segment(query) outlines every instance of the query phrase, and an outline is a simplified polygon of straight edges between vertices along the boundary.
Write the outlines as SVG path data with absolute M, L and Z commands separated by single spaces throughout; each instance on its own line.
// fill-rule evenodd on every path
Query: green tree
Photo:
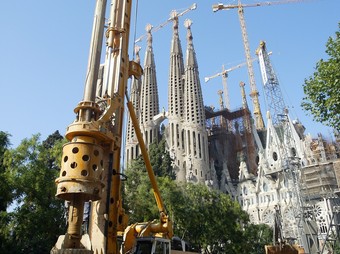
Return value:
M 125 172 L 127 179 L 124 183 L 123 199 L 125 210 L 128 211 L 130 224 L 138 222 L 150 221 L 158 218 L 157 208 L 156 203 L 154 200 L 153 194 L 148 176 L 146 172 L 142 170 L 137 170 L 136 168 L 130 169 Z
M 0 184 L 0 212 L 5 211 L 6 211 L 9 202 L 10 203 L 12 199 L 12 198 L 10 186 L 8 182 L 7 172 L 6 172 L 4 164 L 3 166 L 4 155 L 7 150 L 8 150 L 10 143 L 9 139 L 10 135 L 6 132 L 0 131 Z
M 247 223 L 249 219 L 247 214 L 242 210 L 237 202 L 231 200 L 230 196 L 219 191 L 210 189 L 206 186 L 201 184 L 189 184 L 184 185 L 183 194 L 187 206 L 186 211 L 181 218 L 177 218 L 185 231 L 185 235 L 189 242 L 203 250 L 206 253 L 242 253 L 244 246 L 242 246 L 243 232 L 243 225 Z
M 244 235 L 243 239 L 245 248 L 243 253 L 254 254 L 259 254 L 264 253 L 264 246 L 270 244 L 271 244 L 273 236 L 273 231 L 268 225 L 264 224 L 254 225 L 256 224 L 249 224 L 244 227 Z
M 173 171 L 172 162 L 172 160 L 169 153 L 166 149 L 166 141 L 163 137 L 159 143 L 152 143 L 149 148 L 149 153 L 151 164 L 153 168 L 155 175 L 160 176 L 167 176 L 171 178 L 171 179 L 175 179 L 175 175 Z
M 1 252 L 20 254 L 21 253 L 48 253 L 55 243 L 58 235 L 62 234 L 64 230 L 65 219 L 64 214 L 64 203 L 55 198 L 56 188 L 54 181 L 59 173 L 59 162 L 61 155 L 62 138 L 59 133 L 55 133 L 42 143 L 40 140 L 40 135 L 34 135 L 32 138 L 23 140 L 17 148 L 8 150 L 5 152 L 3 164 L 8 174 L 8 180 L 11 185 L 13 197 L 17 204 L 12 212 L 8 213 L 8 217 L 6 241 L 1 247 Z
M 329 38 L 326 44 L 326 52 L 330 58 L 327 60 L 321 59 L 316 65 L 316 70 L 311 77 L 308 78 L 303 85 L 304 92 L 306 96 L 304 97 L 301 105 L 304 109 L 313 116 L 315 120 L 331 127 L 338 131 L 340 130 L 340 72 L 340 30 L 335 32 L 335 36 Z M 340 22 L 339 24 L 339 30 L 340 28 Z
M 339 239 L 336 240 L 338 240 L 335 244 L 334 249 L 334 253 L 340 253 L 340 246 Z
M 159 143 L 155 142 L 149 145 L 148 154 L 152 168 L 154 172 L 155 176 L 167 176 L 171 178 L 171 179 L 175 179 L 175 175 L 173 171 L 172 162 L 172 160 L 169 153 L 166 149 L 166 140 L 162 139 Z M 138 158 L 133 161 L 132 162 L 128 167 L 129 169 L 133 169 L 139 171 L 146 171 L 144 160 L 141 154 Z
M 124 184 L 123 198 L 126 210 L 130 212 L 129 219 L 130 223 L 148 221 L 153 220 L 159 217 L 157 208 L 150 182 L 146 169 L 143 157 L 141 154 L 138 158 L 132 161 L 125 173 L 128 179 Z M 149 145 L 148 154 L 153 171 L 156 177 L 158 177 L 158 181 L 165 182 L 165 179 L 169 178 L 174 179 L 175 177 L 172 166 L 172 160 L 168 151 L 166 151 L 166 141 L 163 137 L 160 142 L 155 142 Z M 160 190 L 163 187 L 159 186 Z
M 10 247 L 6 245 L 10 232 L 7 226 L 10 221 L 11 217 L 7 212 L 8 205 L 11 203 L 13 198 L 11 186 L 9 182 L 8 175 L 8 171 L 7 173 L 6 168 L 4 165 L 4 154 L 9 148 L 10 143 L 9 139 L 10 135 L 6 132 L 0 131 L 0 251 L 5 249 L 5 247 Z

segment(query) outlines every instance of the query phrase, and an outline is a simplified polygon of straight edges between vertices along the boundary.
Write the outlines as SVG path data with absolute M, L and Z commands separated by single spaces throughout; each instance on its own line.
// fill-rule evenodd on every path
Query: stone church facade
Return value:
M 160 126 L 166 118 L 165 135 L 169 153 L 173 160 L 173 165 L 178 181 L 204 184 L 228 194 L 240 203 L 243 210 L 247 211 L 253 224 L 264 223 L 274 227 L 279 222 L 283 237 L 303 245 L 309 253 L 317 253 L 327 243 L 331 231 L 337 228 L 334 224 L 340 221 L 339 212 L 340 202 L 337 196 L 340 180 L 339 140 L 333 142 L 325 141 L 321 134 L 316 139 L 304 134 L 304 128 L 301 123 L 291 120 L 287 113 L 287 121 L 282 128 L 289 133 L 289 139 L 280 137 L 280 132 L 273 124 L 268 114 L 266 128 L 258 131 L 253 124 L 250 110 L 246 102 L 244 83 L 240 83 L 240 94 L 244 103 L 240 109 L 232 112 L 226 109 L 217 110 L 204 106 L 199 74 L 199 70 L 194 47 L 190 20 L 184 21 L 187 32 L 185 57 L 182 51 L 182 47 L 178 32 L 179 26 L 177 17 L 173 23 L 173 34 L 171 43 L 168 88 L 168 110 L 159 111 L 159 107 L 155 60 L 153 54 L 151 29 L 148 30 L 148 38 L 143 67 L 144 73 L 140 79 L 132 79 L 130 97 L 135 107 L 144 139 L 147 146 L 159 139 Z M 125 164 L 136 158 L 140 152 L 131 122 L 127 121 Z M 136 53 L 136 61 L 140 61 L 138 47 Z

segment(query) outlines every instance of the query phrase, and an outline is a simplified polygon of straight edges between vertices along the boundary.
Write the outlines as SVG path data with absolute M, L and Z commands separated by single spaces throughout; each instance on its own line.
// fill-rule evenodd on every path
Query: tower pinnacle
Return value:
M 204 183 L 206 181 L 211 182 L 211 177 L 208 170 L 209 166 L 207 143 L 208 145 L 208 140 L 205 122 L 204 106 L 201 86 L 199 76 L 198 66 L 195 52 L 193 44 L 193 38 L 191 29 L 192 21 L 186 18 L 184 25 L 187 29 L 187 43 L 186 58 L 184 78 L 184 102 L 185 110 L 184 114 L 183 131 L 185 147 L 185 156 L 184 161 L 187 166 L 186 171 L 186 177 L 187 181 L 198 182 Z
M 152 47 L 152 36 L 151 31 L 153 27 L 151 24 L 147 24 L 145 29 L 147 32 L 147 45 L 148 49 L 150 47 Z

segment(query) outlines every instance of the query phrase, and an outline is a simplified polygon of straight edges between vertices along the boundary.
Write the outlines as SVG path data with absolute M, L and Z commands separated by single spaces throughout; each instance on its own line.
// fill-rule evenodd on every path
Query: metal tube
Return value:
M 154 193 L 158 209 L 160 213 L 165 213 L 165 209 L 164 206 L 157 183 L 151 164 L 147 151 L 147 149 L 141 133 L 141 132 L 135 112 L 131 101 L 128 101 L 127 104 L 132 122 L 135 129 L 136 136 L 138 140 L 141 151 L 147 171 Z
M 102 46 L 104 30 L 104 26 L 106 6 L 107 0 L 97 0 L 94 18 L 92 34 L 88 63 L 87 74 L 86 73 L 85 84 L 84 94 L 83 101 L 89 101 L 94 102 L 96 94 L 96 85 L 98 77 L 98 73 L 99 69 Z M 92 116 L 92 112 L 88 112 L 91 110 L 86 111 L 86 120 L 90 121 Z
M 68 248 L 79 248 L 80 246 L 81 234 L 82 236 L 81 228 L 83 220 L 84 204 L 84 200 L 76 196 L 75 196 L 73 200 L 71 202 L 69 207 L 68 224 L 67 235 L 68 237 L 65 242 L 65 247 Z

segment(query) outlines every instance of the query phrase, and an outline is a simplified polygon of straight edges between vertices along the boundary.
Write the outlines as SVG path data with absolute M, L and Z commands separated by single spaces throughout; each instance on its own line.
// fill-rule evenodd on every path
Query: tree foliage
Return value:
M 316 65 L 315 71 L 312 76 L 305 80 L 303 87 L 306 96 L 303 98 L 302 107 L 313 116 L 316 121 L 323 123 L 333 128 L 338 131 L 340 130 L 340 72 L 340 30 L 336 32 L 334 37 L 329 37 L 329 38 L 326 44 L 326 52 L 330 58 L 327 60 L 321 59 Z M 339 30 L 340 28 L 340 22 L 339 24 Z
M 242 225 L 248 222 L 248 215 L 242 211 L 238 203 L 231 200 L 229 196 L 221 192 L 210 189 L 204 185 L 187 184 L 183 192 L 186 202 L 187 208 L 183 218 L 181 218 L 181 224 L 191 242 L 196 246 L 198 246 L 207 253 L 225 253 L 227 249 L 229 253 L 241 253 L 240 251 L 242 247 L 238 244 L 242 239 Z
M 149 157 L 151 165 L 155 175 L 158 176 L 167 176 L 171 178 L 171 179 L 175 179 L 175 175 L 173 171 L 172 164 L 172 160 L 168 151 L 166 151 L 166 140 L 162 139 L 159 143 L 155 142 L 151 144 L 150 144 L 148 152 Z M 142 171 L 146 172 L 145 164 L 142 155 L 140 155 L 136 160 L 132 161 L 132 162 L 129 166 L 130 169 L 133 169 L 138 171 Z
M 256 224 L 249 224 L 245 227 L 243 240 L 244 244 L 243 253 L 247 253 L 254 254 L 264 253 L 264 246 L 267 245 L 271 244 L 271 243 L 273 236 L 273 231 L 268 225 L 264 224 L 254 225 Z
M 11 193 L 9 184 L 7 180 L 7 173 L 5 169 L 5 167 L 3 163 L 4 159 L 4 155 L 7 150 L 8 150 L 10 143 L 9 139 L 10 135 L 6 132 L 0 131 L 0 184 L 0 213 L 7 210 L 6 209 L 9 202 L 10 203 L 12 199 L 12 195 Z
M 335 244 L 334 248 L 333 253 L 340 253 L 340 244 L 338 240 Z
M 33 135 L 32 138 L 23 140 L 17 148 L 7 150 L 4 155 L 3 163 L 6 173 L 6 181 L 10 186 L 10 191 L 15 202 L 10 211 L 6 213 L 6 223 L 1 225 L 1 229 L 0 233 L 3 240 L 0 247 L 4 253 L 48 253 L 56 241 L 58 235 L 63 234 L 65 222 L 63 202 L 55 198 L 56 188 L 54 181 L 59 173 L 59 158 L 61 158 L 61 147 L 63 142 L 62 138 L 58 132 L 50 136 L 43 142 L 40 141 L 40 135 Z
M 159 143 L 153 143 L 150 145 L 149 152 L 150 160 L 156 176 L 167 176 L 171 178 L 171 179 L 175 179 L 175 175 L 173 172 L 172 164 L 172 160 L 169 153 L 166 149 L 166 141 L 163 137 Z
M 4 155 L 5 153 L 8 149 L 10 144 L 9 139 L 10 135 L 6 132 L 0 131 L 0 252 L 3 248 L 2 244 L 6 242 L 6 237 L 9 233 L 8 229 L 6 226 L 9 222 L 11 217 L 7 214 L 6 210 L 8 206 L 8 204 L 12 202 L 13 197 L 10 185 L 7 179 L 8 179 L 8 173 L 4 165 Z

